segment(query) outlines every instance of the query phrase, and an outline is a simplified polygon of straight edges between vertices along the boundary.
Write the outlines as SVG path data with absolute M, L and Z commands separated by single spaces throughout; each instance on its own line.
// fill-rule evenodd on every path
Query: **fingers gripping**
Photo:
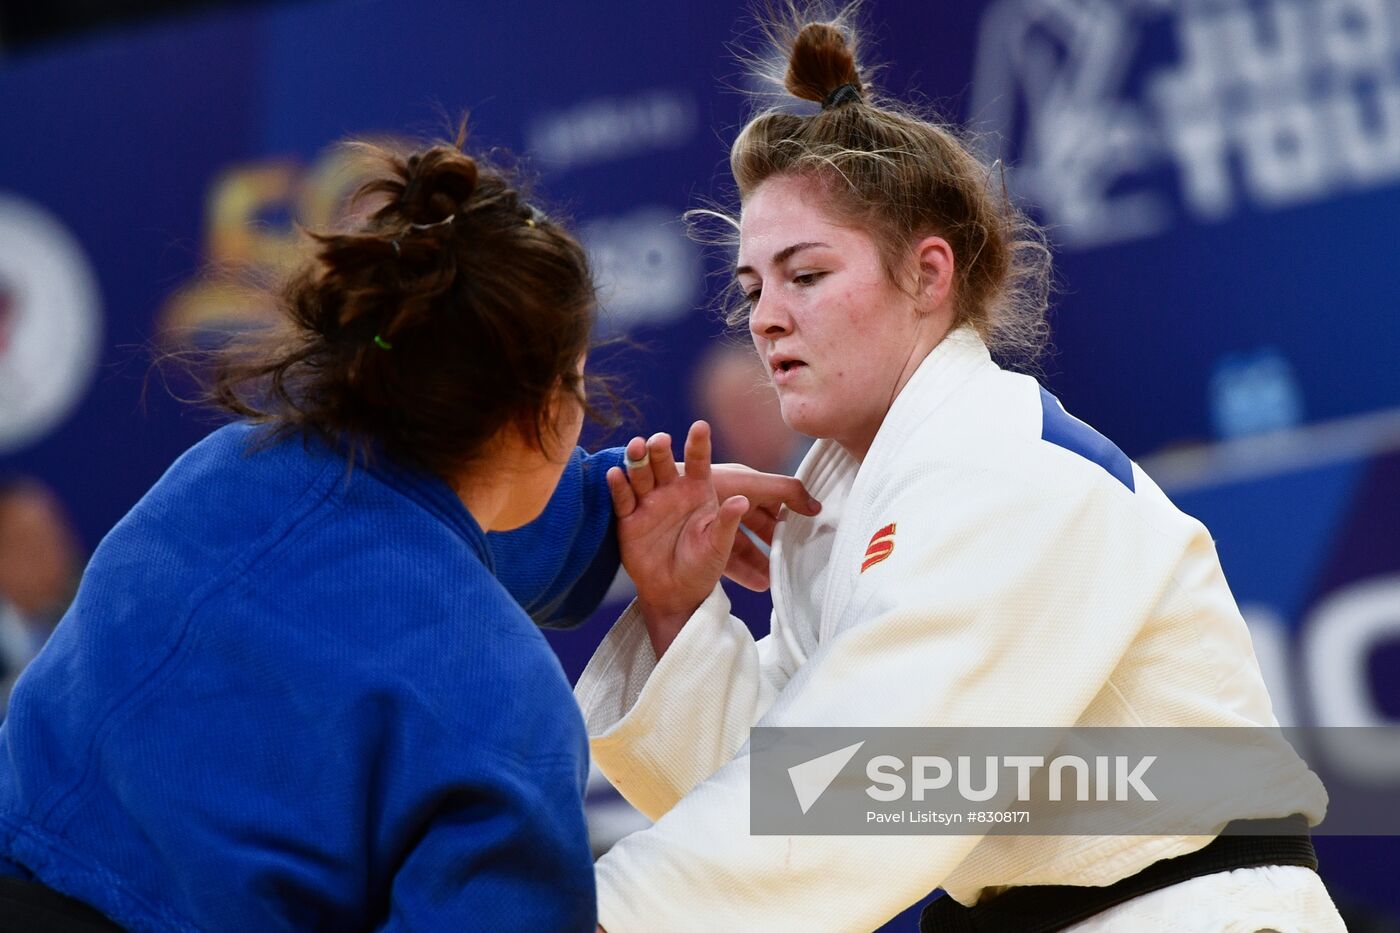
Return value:
M 743 524 L 766 544 L 771 546 L 777 525 L 777 512 L 776 508 L 757 506 L 750 509 L 743 519 Z
M 800 514 L 811 516 L 818 514 L 820 510 L 820 503 L 810 495 L 803 484 L 793 477 L 769 474 L 760 474 L 754 481 L 760 491 L 760 497 L 764 504 L 773 504 L 776 513 L 776 505 L 780 503 Z
M 607 471 L 606 479 L 614 507 L 615 513 L 619 519 L 626 518 L 634 512 L 636 507 L 636 496 L 626 474 L 620 467 L 613 467 Z
M 760 592 L 768 589 L 770 584 L 769 556 L 763 551 L 745 534 L 737 534 L 725 568 L 725 575 L 735 582 L 749 590 Z
M 675 480 L 679 474 L 671 447 L 671 435 L 661 432 L 651 436 L 645 444 L 652 474 L 656 485 L 665 485 Z
M 692 424 L 687 435 L 684 453 L 686 476 L 702 481 L 709 481 L 711 466 L 711 432 L 708 424 L 702 420 Z
M 820 503 L 808 493 L 801 481 L 789 476 L 761 473 L 737 464 L 711 464 L 710 469 L 717 494 L 722 498 L 732 495 L 745 495 L 754 509 L 762 508 L 776 519 L 780 506 L 786 506 L 796 513 L 812 517 L 820 512 Z
M 727 557 L 733 548 L 740 521 L 749 508 L 749 500 L 743 496 L 732 496 L 721 504 L 715 521 L 712 541 L 718 553 Z
M 637 497 L 645 497 L 656 484 L 647 443 L 642 437 L 634 437 L 626 446 L 626 476 L 631 488 Z

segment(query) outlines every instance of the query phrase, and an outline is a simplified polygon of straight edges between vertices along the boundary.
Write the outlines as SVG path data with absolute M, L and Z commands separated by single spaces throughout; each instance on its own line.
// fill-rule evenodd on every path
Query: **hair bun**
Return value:
M 831 94 L 843 85 L 852 85 L 858 91 L 865 90 L 859 78 L 854 53 L 844 33 L 837 26 L 827 23 L 809 23 L 801 28 L 793 42 L 784 84 L 789 92 L 800 98 L 821 103 L 826 101 Z
M 459 212 L 472 195 L 476 187 L 479 173 L 475 160 L 461 152 L 445 146 L 436 146 L 423 153 L 410 156 L 405 165 L 403 192 L 397 200 L 398 211 L 408 222 L 416 224 L 435 224 Z

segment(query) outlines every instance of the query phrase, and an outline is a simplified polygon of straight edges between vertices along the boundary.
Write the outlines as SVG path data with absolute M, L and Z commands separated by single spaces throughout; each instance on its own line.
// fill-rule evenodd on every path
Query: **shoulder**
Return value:
M 909 431 L 898 446 L 889 449 L 881 462 L 866 464 L 873 468 L 872 498 L 911 506 L 921 503 L 943 509 L 974 508 L 990 514 L 1000 512 L 1017 515 L 1092 511 L 1099 519 L 1117 521 L 1125 531 L 1154 529 L 1175 538 L 1194 531 L 1195 522 L 1176 510 L 1133 461 L 1112 440 L 1065 408 L 1057 397 L 1031 377 L 988 366 Z
M 461 652 L 484 651 L 483 643 L 504 637 L 532 645 L 529 651 L 512 650 L 522 663 L 548 648 L 539 632 L 493 575 L 483 535 L 445 484 L 396 467 L 349 466 L 341 454 L 312 439 L 293 437 L 272 443 L 245 424 L 219 430 L 186 453 L 152 494 L 157 499 L 130 537 L 138 548 L 169 555 L 184 573 L 203 572 L 207 581 L 200 615 L 244 619 L 240 625 L 273 641 L 298 640 L 298 626 L 319 633 L 328 652 L 352 647 L 372 658 L 376 647 L 397 646 L 431 668 L 450 664 Z M 485 671 L 510 666 L 492 663 Z
M 266 428 L 243 422 L 234 422 L 218 428 L 193 445 L 174 461 L 161 481 L 185 481 L 233 472 L 268 471 L 291 471 L 298 474 L 317 469 L 338 456 L 321 444 L 304 439 L 299 435 L 279 437 Z
M 328 496 L 338 473 L 332 463 L 320 461 L 293 441 L 257 452 L 252 429 L 240 423 L 219 429 L 186 451 L 99 543 L 84 574 L 84 587 L 101 587 L 109 603 L 120 606 L 179 605 L 198 598 L 237 578 L 246 566 L 284 537 L 286 529 L 320 506 Z
M 874 446 L 862 467 L 886 495 L 897 495 L 901 489 L 933 482 L 958 487 L 987 484 L 1010 491 L 1026 488 L 1066 491 L 1088 485 L 1095 463 L 1081 456 L 1067 457 L 1070 451 L 1058 441 L 1071 440 L 1064 428 L 1062 408 L 1031 378 L 988 367 L 960 387 L 956 392 L 916 418 L 905 417 L 899 433 L 887 444 Z
M 153 525 L 188 525 L 216 538 L 225 529 L 244 541 L 265 524 L 288 511 L 310 491 L 317 500 L 331 487 L 338 465 L 343 473 L 344 461 L 296 437 L 275 441 L 270 436 L 248 424 L 234 423 L 216 430 L 180 455 L 125 518 L 123 524 L 139 523 L 148 529 Z
M 514 733 L 533 733 L 543 748 L 573 738 L 575 712 L 566 675 L 542 634 L 486 566 L 463 541 L 415 512 L 416 503 L 388 503 L 380 515 L 341 506 L 312 513 L 282 542 L 200 608 L 197 622 L 205 644 L 216 656 L 257 654 L 265 665 L 296 671 L 299 680 L 330 685 L 341 697 L 356 696 L 376 707 L 386 703 L 396 719 L 417 723 L 441 740 L 469 741 L 476 748 L 497 747 L 529 760 L 529 746 L 518 743 Z

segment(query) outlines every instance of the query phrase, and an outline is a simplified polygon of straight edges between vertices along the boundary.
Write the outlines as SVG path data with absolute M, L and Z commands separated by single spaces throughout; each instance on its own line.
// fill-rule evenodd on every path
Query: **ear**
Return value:
M 954 253 L 949 243 L 940 236 L 928 236 L 915 245 L 918 274 L 918 295 L 920 310 L 924 313 L 931 313 L 944 307 L 951 298 L 955 266 Z

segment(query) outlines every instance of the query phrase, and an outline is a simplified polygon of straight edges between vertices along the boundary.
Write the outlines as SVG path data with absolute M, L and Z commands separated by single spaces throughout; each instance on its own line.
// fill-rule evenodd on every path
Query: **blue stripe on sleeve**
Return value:
M 1042 425 L 1042 439 L 1050 443 L 1072 452 L 1099 466 L 1129 489 L 1136 492 L 1131 460 L 1114 444 L 1087 424 L 1068 414 L 1057 398 L 1042 386 L 1040 390 L 1043 416 Z

